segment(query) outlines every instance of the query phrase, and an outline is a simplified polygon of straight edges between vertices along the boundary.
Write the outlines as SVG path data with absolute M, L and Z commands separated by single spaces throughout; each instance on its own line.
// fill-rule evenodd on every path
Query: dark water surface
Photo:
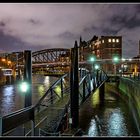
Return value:
M 0 86 L 0 116 L 2 116 L 18 110 L 24 108 L 25 98 L 25 97 L 24 93 L 21 92 L 19 88 L 19 84 L 14 84 L 12 85 L 8 85 Z M 38 75 L 34 75 L 32 79 L 32 104 L 38 103 L 37 102 L 44 94 L 50 86 L 53 83 L 59 78 L 57 77 L 44 76 Z
M 87 136 L 125 136 L 139 136 L 136 126 L 136 125 L 132 116 L 132 114 L 126 102 L 125 102 L 119 97 L 117 95 L 107 91 L 105 93 L 105 98 L 104 103 L 101 103 L 99 100 L 99 92 L 98 90 L 92 95 L 91 95 L 89 99 L 85 102 L 81 108 L 80 113 L 80 126 Z

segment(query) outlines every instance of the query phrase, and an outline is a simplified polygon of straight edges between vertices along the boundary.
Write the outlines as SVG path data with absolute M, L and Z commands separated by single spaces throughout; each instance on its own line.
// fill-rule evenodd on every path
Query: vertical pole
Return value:
M 70 107 L 71 115 L 69 121 L 69 122 L 71 125 L 72 128 L 72 123 L 73 123 L 72 119 L 73 115 L 72 117 L 73 112 L 72 114 L 73 110 L 73 82 L 74 84 L 73 79 L 74 81 L 73 74 L 73 64 L 74 60 L 72 59 L 74 59 L 73 55 L 74 51 L 74 48 L 71 48 L 71 59 L 70 72 Z
M 99 94 L 100 102 L 104 102 L 104 97 L 105 87 L 105 83 L 104 83 L 100 86 L 99 90 Z
M 86 82 L 84 78 L 83 85 L 83 97 L 82 102 L 86 101 L 85 100 L 85 82 Z
M 20 74 L 19 65 L 18 56 L 19 54 L 17 52 L 16 56 L 17 54 L 17 69 L 18 75 L 17 73 L 18 77 L 17 75 L 17 80 L 20 80 Z
M 71 80 L 70 79 L 71 86 L 70 88 L 71 90 L 70 94 L 71 98 L 71 112 L 72 124 L 72 128 L 77 128 L 79 124 L 79 88 L 78 73 L 78 48 L 77 41 L 75 41 L 75 44 L 73 50 L 72 48 L 71 63 L 71 78 L 70 76 Z
M 53 93 L 52 89 L 50 89 L 51 91 L 51 104 L 53 104 Z
M 2 136 L 2 117 L 0 117 L 0 136 Z
M 116 74 L 116 64 L 114 64 L 114 74 L 116 77 L 117 72 Z
M 26 50 L 24 53 L 24 61 L 25 59 L 24 64 L 24 79 L 28 84 L 29 88 L 25 94 L 25 107 L 31 106 L 32 104 L 32 64 L 31 55 L 31 51 L 30 50 Z
M 99 75 L 98 70 L 97 68 L 96 73 L 97 84 L 97 88 L 99 85 Z
M 34 136 L 35 136 L 35 121 L 33 120 L 31 120 L 32 125 L 31 123 L 32 127 L 31 135 Z
M 63 100 L 63 77 L 61 80 L 61 97 Z
M 90 74 L 88 74 L 89 86 L 89 95 L 91 92 L 91 79 Z

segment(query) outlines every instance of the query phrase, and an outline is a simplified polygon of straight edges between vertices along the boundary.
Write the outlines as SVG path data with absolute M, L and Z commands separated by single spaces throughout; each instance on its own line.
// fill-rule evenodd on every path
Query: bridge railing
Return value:
M 99 85 L 103 82 L 108 79 L 108 78 L 107 74 L 103 71 L 102 70 L 98 70 L 98 71 L 90 73 L 88 73 L 83 77 L 79 83 L 79 104 L 83 103 L 90 95 L 91 92 L 97 89 Z
M 57 110 L 56 113 L 57 111 L 56 117 L 57 115 L 57 124 L 56 122 L 55 126 L 51 125 L 50 123 L 49 127 L 50 126 L 49 130 L 50 128 L 51 130 L 51 126 L 54 131 L 56 131 L 53 129 L 57 129 L 58 125 L 58 123 L 59 123 L 61 119 L 64 114 L 65 105 L 64 105 L 61 107 L 59 107 L 59 105 L 61 101 L 65 96 L 69 96 L 69 74 L 66 74 L 64 75 L 53 84 L 41 98 L 35 106 L 33 107 L 35 112 L 35 116 L 36 124 L 42 120 L 43 118 L 44 120 L 44 116 L 47 115 L 49 116 L 48 111 L 48 107 L 50 107 L 55 110 Z M 47 124 L 49 124 L 48 119 L 46 123 Z M 32 133 L 29 133 L 26 135 L 30 134 Z

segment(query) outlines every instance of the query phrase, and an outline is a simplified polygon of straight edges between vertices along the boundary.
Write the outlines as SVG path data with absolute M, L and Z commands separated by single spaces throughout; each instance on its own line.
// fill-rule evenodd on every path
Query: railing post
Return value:
M 95 77 L 93 77 L 92 82 L 93 80 L 92 84 L 93 86 L 93 90 L 91 91 L 94 91 L 96 87 L 95 82 Z
M 63 100 L 63 78 L 61 78 L 61 97 Z
M 105 87 L 105 83 L 104 83 L 100 86 L 99 90 L 99 94 L 100 102 L 104 102 L 104 97 Z
M 97 88 L 99 85 L 99 74 L 97 69 L 96 71 L 96 75 L 97 83 Z
M 102 81 L 102 71 L 100 71 L 100 84 Z
M 51 104 L 53 104 L 53 90 L 51 89 L 50 88 L 51 92 Z
M 31 135 L 34 136 L 35 136 L 35 115 L 34 108 L 31 113 L 32 115 L 32 121 L 31 119 L 32 123 L 32 127 L 30 128 L 32 128 Z
M 84 78 L 83 85 L 83 97 L 82 102 L 86 101 L 85 100 L 85 80 Z
M 2 136 L 2 117 L 0 117 L 0 136 Z
M 91 81 L 90 74 L 88 74 L 89 87 L 89 95 L 91 92 Z
M 35 121 L 33 120 L 31 120 L 32 124 L 32 128 L 31 135 L 34 136 L 35 136 Z

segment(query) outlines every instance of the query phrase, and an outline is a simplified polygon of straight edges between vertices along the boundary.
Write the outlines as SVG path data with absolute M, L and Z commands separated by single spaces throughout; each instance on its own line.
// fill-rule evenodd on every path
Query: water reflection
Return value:
M 113 110 L 114 111 L 110 113 L 110 116 L 108 120 L 108 127 L 107 125 L 108 129 L 108 135 L 111 136 L 127 136 L 128 135 L 127 132 L 125 121 L 122 113 L 120 109 L 121 108 L 117 108 Z
M 86 102 L 82 107 L 80 110 L 80 128 L 86 133 L 84 134 L 91 137 L 96 136 L 139 136 L 137 129 L 136 131 L 136 126 L 134 122 L 134 119 L 131 117 L 132 115 L 129 109 L 127 104 L 117 96 L 115 96 L 110 93 L 105 93 L 105 99 L 104 104 L 101 104 L 100 100 L 99 102 L 99 91 L 97 90 Z
M 24 93 L 21 92 L 19 88 L 19 83 L 14 85 L 9 85 L 1 86 L 0 89 L 0 116 L 2 116 L 8 114 L 12 112 L 20 109 L 24 107 L 25 97 Z M 59 78 L 57 77 L 52 77 L 46 76 L 34 75 L 32 81 L 32 104 L 38 103 L 37 102 L 45 93 L 52 83 L 53 83 Z
M 97 136 L 98 134 L 96 123 L 95 119 L 92 119 L 90 125 L 88 133 L 88 136 Z
M 7 114 L 9 111 L 14 109 L 15 107 L 15 103 L 14 105 L 15 100 L 14 96 L 15 98 L 14 91 L 14 86 L 12 85 L 7 85 L 9 86 L 5 86 L 2 88 L 3 92 L 2 94 L 1 92 L 1 103 L 0 101 L 1 107 L 0 114 Z

